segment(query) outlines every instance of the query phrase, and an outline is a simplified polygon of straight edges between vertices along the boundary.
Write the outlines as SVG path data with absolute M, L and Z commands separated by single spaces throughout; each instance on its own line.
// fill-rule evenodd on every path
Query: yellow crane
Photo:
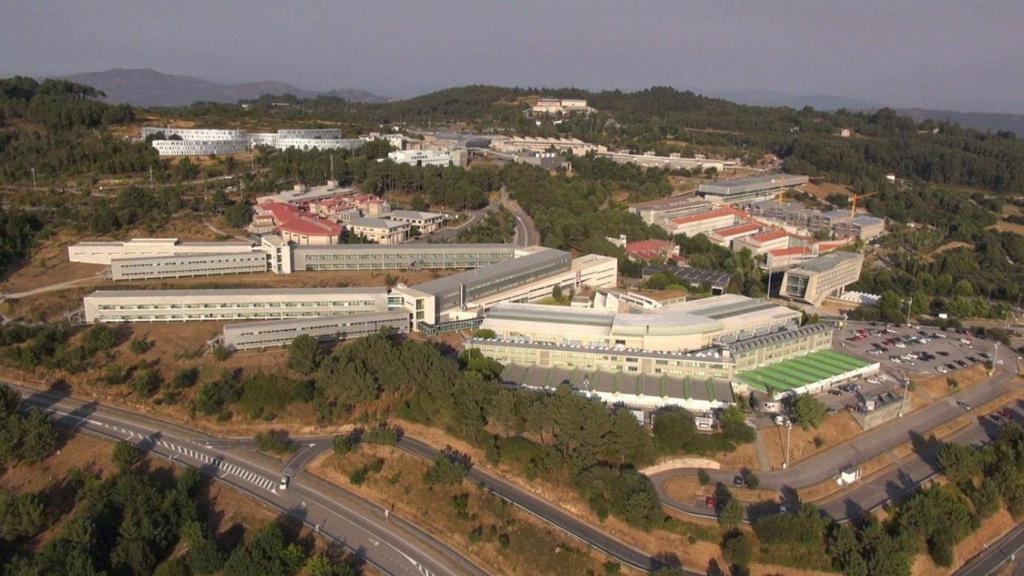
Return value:
M 865 194 L 856 195 L 858 194 L 851 195 L 851 209 L 850 211 L 851 217 L 856 217 L 857 202 L 861 199 L 877 195 L 878 191 L 873 193 Z

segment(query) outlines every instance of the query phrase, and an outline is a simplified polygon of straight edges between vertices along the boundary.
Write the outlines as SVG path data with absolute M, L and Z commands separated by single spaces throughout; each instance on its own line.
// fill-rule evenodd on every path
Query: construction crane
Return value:
M 851 196 L 851 209 L 850 213 L 852 218 L 856 216 L 857 203 L 859 199 L 865 198 L 877 195 L 879 193 L 877 192 L 872 193 L 859 195 L 855 194 Z

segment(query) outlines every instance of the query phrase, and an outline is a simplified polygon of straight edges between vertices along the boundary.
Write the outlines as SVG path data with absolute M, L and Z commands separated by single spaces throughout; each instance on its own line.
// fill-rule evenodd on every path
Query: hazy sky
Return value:
M 1024 113 L 1024 1 L 946 0 L 766 0 L 743 2 L 723 0 L 524 1 L 496 0 L 250 0 L 246 1 L 188 0 L 0 0 L 0 75 L 20 74 L 45 75 L 104 70 L 115 67 L 143 67 L 223 81 L 281 80 L 309 89 L 358 88 L 396 97 L 467 83 L 633 89 L 656 85 L 715 90 L 768 90 L 785 93 L 842 95 L 891 105 Z

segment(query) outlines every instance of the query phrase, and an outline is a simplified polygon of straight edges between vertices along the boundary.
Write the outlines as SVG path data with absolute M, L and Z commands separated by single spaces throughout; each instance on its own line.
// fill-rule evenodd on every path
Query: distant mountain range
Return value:
M 301 98 L 311 98 L 319 95 L 336 96 L 352 102 L 387 102 L 387 98 L 363 90 L 341 89 L 325 92 L 310 91 L 285 83 L 273 81 L 256 82 L 230 85 L 182 75 L 165 74 L 151 69 L 129 69 L 119 68 L 100 72 L 76 74 L 64 77 L 69 80 L 91 86 L 104 92 L 107 96 L 107 101 L 146 107 L 157 106 L 184 106 L 200 101 L 235 103 L 242 99 L 254 99 L 266 94 L 275 95 L 291 94 Z
M 354 89 L 340 89 L 327 92 L 309 91 L 284 82 L 267 81 L 238 84 L 227 84 L 181 75 L 166 74 L 150 69 L 132 69 L 118 68 L 100 72 L 69 75 L 67 79 L 94 87 L 106 93 L 108 101 L 146 107 L 157 106 L 184 106 L 199 101 L 234 103 L 244 99 L 254 99 L 266 94 L 275 95 L 291 94 L 301 98 L 311 98 L 320 95 L 336 96 L 352 102 L 375 103 L 388 102 L 388 98 L 367 91 Z M 695 92 L 724 99 L 741 104 L 761 106 L 784 106 L 798 109 L 808 106 L 827 111 L 843 108 L 850 110 L 871 111 L 883 107 L 879 102 L 834 95 L 795 95 L 766 90 L 717 90 L 696 88 Z M 918 121 L 929 119 L 954 122 L 963 126 L 984 131 L 1010 131 L 1024 138 L 1024 114 L 974 113 L 915 108 L 896 110 Z

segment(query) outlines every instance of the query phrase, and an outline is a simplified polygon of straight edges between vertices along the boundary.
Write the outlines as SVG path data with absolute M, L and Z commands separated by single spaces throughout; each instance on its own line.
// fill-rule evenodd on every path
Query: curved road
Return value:
M 60 392 L 39 390 L 8 384 L 23 395 L 25 405 L 41 409 L 52 415 L 57 423 L 115 440 L 124 440 L 178 463 L 195 467 L 245 493 L 298 519 L 319 533 L 342 545 L 387 574 L 398 576 L 486 576 L 487 572 L 420 529 L 396 516 L 387 514 L 383 508 L 296 468 L 287 490 L 279 487 L 282 470 L 272 469 L 254 458 L 220 450 L 218 438 L 151 417 L 74 398 Z
M 907 442 L 917 443 L 924 440 L 930 431 L 942 424 L 965 413 L 955 402 L 962 401 L 975 406 L 980 406 L 1020 386 L 1015 383 L 1016 355 L 1002 347 L 996 374 L 989 380 L 915 411 L 899 419 L 866 432 L 843 444 L 799 462 L 787 469 L 759 472 L 760 488 L 779 490 L 784 499 L 796 502 L 796 491 L 834 478 L 843 467 L 864 462 Z M 859 483 L 851 490 L 821 504 L 821 508 L 836 520 L 845 521 L 897 498 L 934 474 L 934 455 L 926 450 L 904 458 L 896 469 Z M 696 476 L 697 468 L 667 470 L 650 475 L 664 505 L 678 512 L 703 517 L 716 517 L 705 505 L 703 496 L 687 503 L 674 498 L 666 491 L 666 483 L 674 477 Z M 994 432 L 979 421 L 951 440 L 971 444 L 985 442 Z M 730 486 L 740 470 L 706 470 L 712 482 Z M 750 516 L 778 511 L 777 507 L 756 505 L 747 509 Z

